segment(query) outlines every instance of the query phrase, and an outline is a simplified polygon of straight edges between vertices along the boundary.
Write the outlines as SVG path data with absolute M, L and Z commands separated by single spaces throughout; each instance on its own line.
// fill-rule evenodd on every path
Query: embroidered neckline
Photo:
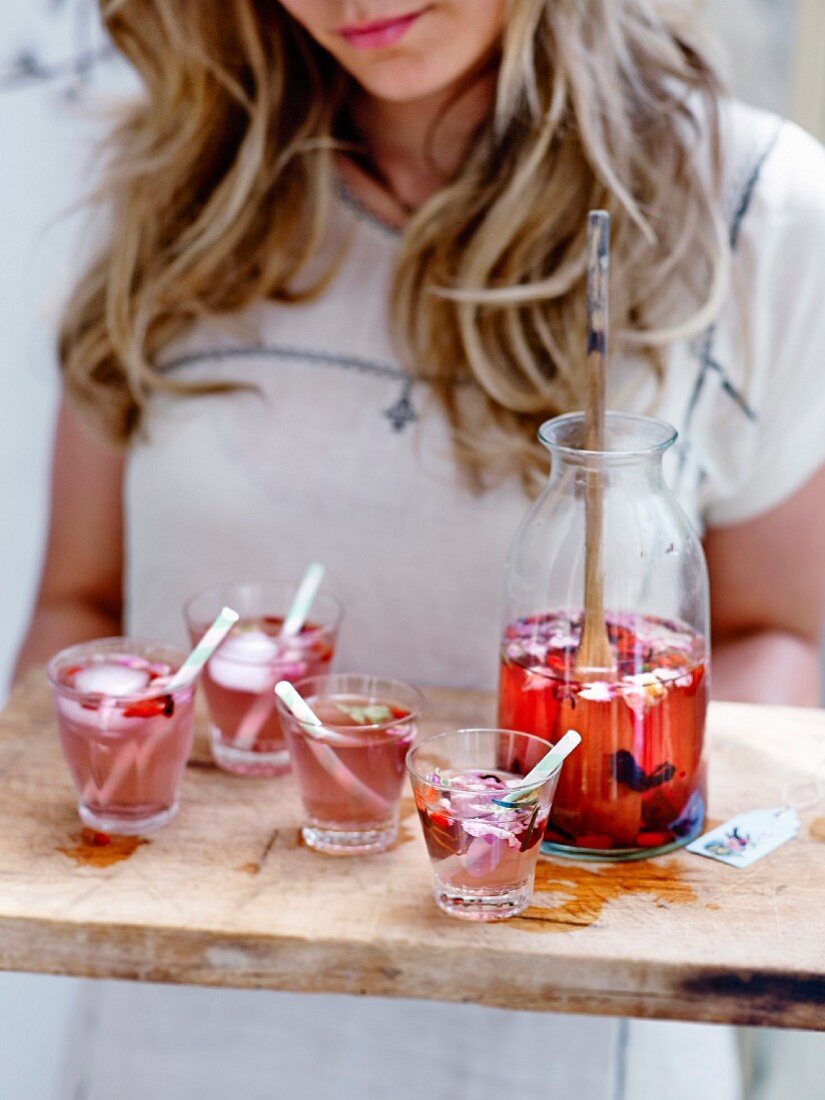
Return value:
M 358 216 L 359 220 L 377 230 L 384 236 L 388 237 L 397 242 L 402 235 L 403 231 L 377 215 L 364 205 L 362 201 L 352 192 L 341 176 L 338 176 L 336 190 L 337 197 L 345 206 Z

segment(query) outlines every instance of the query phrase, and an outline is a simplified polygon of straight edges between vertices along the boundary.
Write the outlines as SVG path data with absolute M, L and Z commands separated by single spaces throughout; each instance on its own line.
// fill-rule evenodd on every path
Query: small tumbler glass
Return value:
M 301 836 L 309 847 L 331 854 L 355 854 L 381 851 L 389 847 L 397 837 L 400 799 L 406 755 L 415 735 L 423 701 L 417 689 L 400 682 L 366 675 L 328 675 L 300 681 L 295 686 L 323 724 L 316 727 L 300 723 L 278 699 L 279 711 L 306 817 Z
M 78 813 L 83 823 L 102 832 L 128 835 L 149 832 L 166 824 L 177 812 L 180 783 L 193 741 L 195 684 L 190 684 L 170 694 L 162 687 L 185 660 L 185 652 L 160 642 L 126 638 L 109 638 L 76 645 L 58 653 L 47 665 L 47 675 L 54 695 L 60 741 L 78 796 Z
M 221 608 L 227 604 L 240 614 L 239 621 L 205 667 L 203 681 L 211 718 L 210 737 L 213 760 L 224 770 L 242 775 L 269 776 L 281 774 L 289 770 L 289 758 L 274 694 L 274 685 L 280 680 L 295 681 L 327 671 L 333 658 L 342 612 L 338 599 L 323 591 L 315 597 L 308 620 L 299 634 L 285 639 L 279 635 L 298 586 L 297 582 L 234 583 L 207 589 L 187 601 L 184 612 L 192 643 L 198 641 Z
M 521 912 L 530 904 L 537 860 L 561 768 L 553 772 L 539 785 L 519 782 L 549 750 L 546 741 L 529 734 L 499 729 L 465 729 L 433 736 L 412 748 L 406 761 L 432 867 L 436 905 L 450 915 L 469 920 L 486 921 L 508 918 Z

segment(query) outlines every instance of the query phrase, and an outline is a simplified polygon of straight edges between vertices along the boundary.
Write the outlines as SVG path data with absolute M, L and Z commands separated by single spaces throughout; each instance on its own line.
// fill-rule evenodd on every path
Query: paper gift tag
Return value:
M 800 825 L 796 811 L 786 806 L 752 811 L 735 816 L 728 821 L 698 838 L 685 847 L 687 851 L 742 868 L 749 866 L 797 835 Z

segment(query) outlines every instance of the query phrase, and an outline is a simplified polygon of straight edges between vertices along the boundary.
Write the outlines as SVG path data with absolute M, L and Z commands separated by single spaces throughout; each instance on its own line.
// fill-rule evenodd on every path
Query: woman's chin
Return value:
M 419 62 L 405 61 L 389 62 L 384 66 L 375 66 L 371 71 L 351 74 L 366 93 L 378 100 L 398 104 L 411 103 L 428 99 L 443 93 L 460 81 L 464 73 L 452 71 L 446 72 L 426 72 Z

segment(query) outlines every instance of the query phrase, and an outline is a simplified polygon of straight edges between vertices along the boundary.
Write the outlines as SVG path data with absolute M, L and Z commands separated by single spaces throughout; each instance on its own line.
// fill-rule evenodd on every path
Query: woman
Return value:
M 110 0 L 101 6 L 110 34 L 144 81 L 145 93 L 115 134 L 102 198 L 110 214 L 102 247 L 68 305 L 60 347 L 66 397 L 58 420 L 50 533 L 38 600 L 19 671 L 72 641 L 121 631 L 181 636 L 180 606 L 188 594 L 220 576 L 296 576 L 310 558 L 324 561 L 349 611 L 339 664 L 457 687 L 492 687 L 504 553 L 541 467 L 534 432 L 541 419 L 582 404 L 584 237 L 585 211 L 605 205 L 614 218 L 612 406 L 661 414 L 681 430 L 672 478 L 684 507 L 704 530 L 711 575 L 716 693 L 730 699 L 815 704 L 819 693 L 817 648 L 823 609 L 825 394 L 817 373 L 825 345 L 825 314 L 818 301 L 825 256 L 825 153 L 793 126 L 725 102 L 699 44 L 654 0 L 246 0 L 181 5 L 171 0 Z M 637 1025 L 452 1009 L 366 1006 L 369 1031 L 397 1073 L 339 1046 L 312 1065 L 313 1095 L 405 1094 L 416 1078 L 401 1071 L 415 1026 L 450 1095 L 482 1095 L 505 1038 L 510 1086 L 576 1088 L 581 1096 L 610 1096 L 626 1073 L 644 1073 L 645 1031 Z M 260 1030 L 226 1025 L 225 999 L 183 990 L 188 1013 L 226 1037 L 265 1074 Z M 126 999 L 136 1050 L 141 1028 L 174 1019 L 176 1050 L 186 1045 L 180 1017 L 153 999 L 145 1024 L 134 1024 L 147 992 L 128 987 L 113 994 L 103 1031 Z M 271 995 L 259 1008 L 280 1053 L 300 1002 Z M 200 1043 L 198 1063 L 211 1085 L 227 1065 Z M 535 1069 L 531 1052 L 551 1035 L 564 1053 Z M 706 1097 L 729 1095 L 718 1061 L 703 1087 Z M 690 1058 L 667 1087 L 695 1089 Z M 663 1028 L 653 1038 L 659 1053 L 686 1033 Z

